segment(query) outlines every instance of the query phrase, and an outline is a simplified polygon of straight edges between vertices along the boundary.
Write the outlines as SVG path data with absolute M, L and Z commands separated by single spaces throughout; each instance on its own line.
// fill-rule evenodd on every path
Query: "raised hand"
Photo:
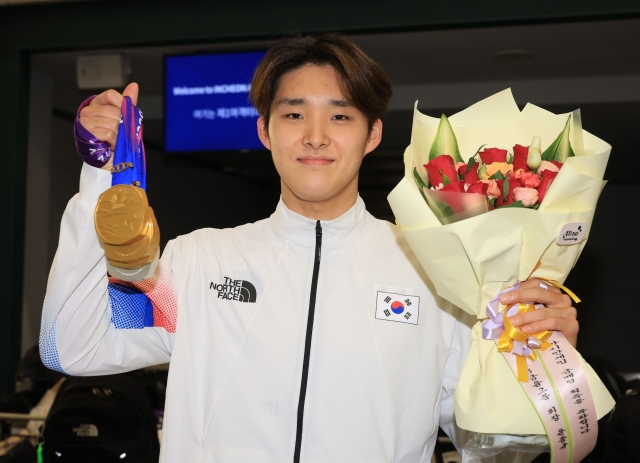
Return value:
M 572 346 L 576 347 L 579 328 L 576 309 L 572 305 L 571 298 L 553 286 L 547 284 L 547 289 L 543 289 L 538 279 L 532 279 L 520 284 L 520 288 L 502 295 L 499 300 L 506 305 L 510 305 L 520 302 L 534 302 L 543 304 L 547 307 L 528 312 L 519 314 L 509 318 L 513 325 L 525 333 L 530 334 L 546 330 L 562 332 Z
M 112 151 L 115 151 L 115 146 L 117 138 L 121 116 L 121 107 L 124 96 L 129 96 L 135 106 L 137 103 L 139 88 L 137 83 L 131 83 L 124 90 L 122 94 L 113 89 L 107 90 L 100 94 L 90 102 L 90 104 L 81 110 L 79 121 L 81 125 L 93 135 L 100 140 L 110 144 Z M 113 163 L 113 155 L 108 163 L 101 168 L 110 170 Z

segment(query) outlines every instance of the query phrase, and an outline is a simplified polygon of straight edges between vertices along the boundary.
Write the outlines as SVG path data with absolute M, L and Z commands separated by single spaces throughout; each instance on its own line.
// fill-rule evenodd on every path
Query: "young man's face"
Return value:
M 264 128 L 264 120 L 261 116 L 258 121 L 259 136 L 265 146 L 271 150 L 275 166 L 281 178 L 283 199 L 289 198 L 306 203 L 325 203 L 351 201 L 348 207 L 352 206 L 357 194 L 358 173 L 363 157 L 380 143 L 382 126 L 379 120 L 374 123 L 370 132 L 364 114 L 350 104 L 340 88 L 338 75 L 333 67 L 307 64 L 282 76 L 272 105 L 269 126 Z

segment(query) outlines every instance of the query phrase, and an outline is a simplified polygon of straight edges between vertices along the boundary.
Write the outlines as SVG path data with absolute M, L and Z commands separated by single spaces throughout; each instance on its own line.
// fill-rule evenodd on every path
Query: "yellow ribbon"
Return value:
M 580 303 L 581 301 L 578 297 L 578 296 L 565 286 L 554 280 L 549 280 L 538 278 L 541 281 L 562 290 L 576 303 Z
M 512 324 L 507 315 L 506 308 L 503 312 L 503 323 L 505 329 L 498 341 L 498 352 L 512 352 L 514 341 L 525 343 L 530 337 L 534 337 L 540 341 L 540 349 L 545 350 L 551 346 L 547 341 L 553 332 L 547 330 L 531 334 L 526 334 Z M 537 359 L 536 349 L 532 347 L 531 354 L 526 356 L 518 354 L 514 354 L 516 358 L 517 374 L 519 382 L 528 382 L 528 370 L 526 360 L 527 358 L 533 361 Z M 535 310 L 534 304 L 519 303 L 519 308 L 517 314 L 524 313 Z
M 543 282 L 551 285 L 555 287 L 564 291 L 568 295 L 569 295 L 574 302 L 577 303 L 581 302 L 577 295 L 560 283 L 554 280 L 550 280 L 542 278 L 536 277 Z M 541 267 L 542 263 L 543 262 L 539 261 L 531 273 L 532 274 Z M 531 274 L 530 277 L 531 279 Z

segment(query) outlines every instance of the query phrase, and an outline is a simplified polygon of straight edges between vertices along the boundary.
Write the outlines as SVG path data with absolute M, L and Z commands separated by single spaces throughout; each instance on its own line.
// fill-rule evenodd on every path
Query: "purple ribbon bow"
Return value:
M 487 304 L 486 313 L 489 318 L 482 323 L 482 335 L 483 339 L 488 339 L 499 340 L 505 330 L 504 323 L 504 316 L 503 312 L 498 312 L 500 304 L 499 298 L 503 294 L 519 289 L 519 282 L 513 286 L 501 291 Z M 516 355 L 527 356 L 533 355 L 532 349 L 539 349 L 543 343 L 534 336 L 530 336 L 525 342 L 513 340 L 513 346 L 511 352 Z M 515 304 L 506 310 L 506 315 L 509 317 L 517 314 L 519 310 L 519 304 Z M 544 307 L 541 303 L 534 306 L 537 309 Z

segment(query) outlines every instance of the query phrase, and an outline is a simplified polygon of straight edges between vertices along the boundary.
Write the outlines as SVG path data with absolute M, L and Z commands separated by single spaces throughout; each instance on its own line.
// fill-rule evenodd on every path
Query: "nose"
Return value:
M 313 149 L 313 150 L 317 150 L 323 147 L 328 145 L 329 141 L 324 125 L 321 121 L 315 120 L 310 120 L 303 141 L 304 145 Z

